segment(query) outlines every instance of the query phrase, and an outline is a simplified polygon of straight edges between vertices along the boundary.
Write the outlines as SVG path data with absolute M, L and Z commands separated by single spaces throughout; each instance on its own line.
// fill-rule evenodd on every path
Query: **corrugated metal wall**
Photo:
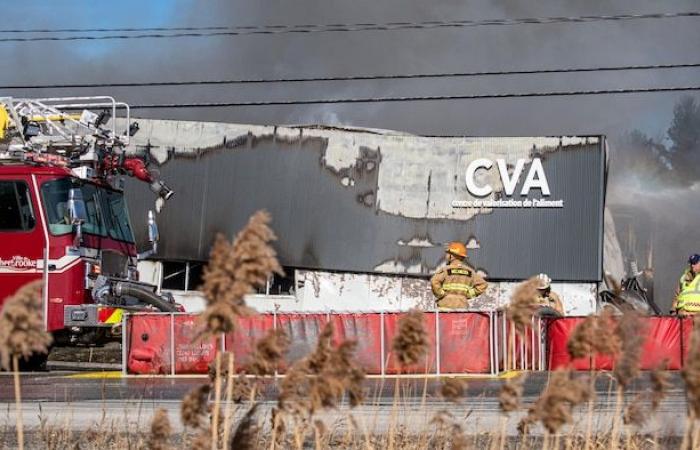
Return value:
M 512 138 L 483 138 L 460 141 L 434 138 L 434 150 L 430 150 L 430 138 L 390 136 L 373 138 L 373 147 L 358 146 L 357 154 L 349 153 L 341 166 L 343 148 L 332 148 L 333 138 L 305 136 L 297 129 L 298 139 L 282 138 L 275 134 L 260 136 L 250 134 L 197 152 L 179 152 L 176 145 L 161 168 L 162 176 L 177 193 L 158 217 L 161 239 L 158 257 L 165 259 L 205 260 L 216 231 L 233 236 L 256 210 L 265 208 L 273 215 L 273 227 L 280 238 L 276 245 L 283 265 L 343 272 L 430 273 L 442 260 L 442 243 L 452 240 L 476 243 L 479 248 L 470 251 L 471 264 L 486 271 L 491 279 L 521 279 L 543 271 L 557 280 L 598 281 L 602 271 L 602 224 L 604 189 L 604 156 L 602 139 L 582 140 L 569 146 L 538 148 Z M 463 195 L 465 161 L 474 157 L 476 147 L 480 157 L 489 156 L 491 148 L 500 148 L 499 158 L 515 147 L 518 155 L 541 156 L 554 200 L 564 199 L 564 209 L 496 209 L 461 219 L 458 213 L 441 216 L 440 208 Z M 143 242 L 146 210 L 153 208 L 153 196 L 142 183 L 128 181 L 127 194 L 138 239 Z M 426 197 L 424 214 L 421 218 L 411 200 Z M 406 151 L 406 165 L 402 165 L 401 141 L 413 146 L 413 153 Z M 334 131 L 341 139 L 354 142 L 353 132 Z M 443 155 L 446 172 L 437 177 Z M 427 150 L 416 153 L 417 138 Z M 516 191 L 520 189 L 527 173 L 527 165 Z

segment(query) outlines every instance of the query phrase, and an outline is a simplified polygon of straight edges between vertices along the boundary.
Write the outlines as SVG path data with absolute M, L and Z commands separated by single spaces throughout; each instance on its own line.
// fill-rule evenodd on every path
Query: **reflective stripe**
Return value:
M 446 291 L 455 291 L 465 293 L 469 296 L 474 296 L 476 293 L 475 289 L 471 286 L 467 284 L 457 283 L 447 283 L 443 284 L 442 289 Z

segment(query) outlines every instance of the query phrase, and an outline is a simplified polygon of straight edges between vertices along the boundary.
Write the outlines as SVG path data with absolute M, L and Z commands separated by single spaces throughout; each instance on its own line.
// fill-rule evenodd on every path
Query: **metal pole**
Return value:
M 122 371 L 122 375 L 127 375 L 128 349 L 127 328 L 127 320 L 128 312 L 124 312 L 122 316 Z
M 175 376 L 175 351 L 174 332 L 175 324 L 174 318 L 174 314 L 170 312 L 170 351 L 171 371 L 171 375 Z
M 440 337 L 439 314 L 439 309 L 436 309 L 435 314 L 435 339 L 436 361 L 436 376 L 440 376 L 441 372 L 440 343 Z
M 493 328 L 494 350 L 495 374 L 497 374 L 500 372 L 499 349 L 498 341 L 499 339 L 499 323 L 498 321 L 499 315 L 498 311 L 493 311 Z
M 494 353 L 495 349 L 494 340 L 495 342 L 494 335 L 493 311 L 489 310 L 488 312 L 489 324 L 489 346 L 490 368 L 490 374 L 494 376 L 496 368 L 495 365 L 495 357 Z
M 188 292 L 189 291 L 190 271 L 190 263 L 188 262 L 186 262 L 185 271 L 185 284 L 184 288 L 185 292 Z
M 508 326 L 506 318 L 506 314 L 505 311 L 501 313 L 501 322 L 503 325 L 503 370 L 508 372 Z
M 380 311 L 380 359 L 381 367 L 380 372 L 381 376 L 385 376 L 385 363 L 386 365 L 385 358 L 385 336 L 384 311 Z
M 527 329 L 523 329 L 523 335 L 519 338 L 520 343 L 519 348 L 520 346 L 520 364 L 521 370 L 526 370 L 527 358 L 526 352 L 527 350 Z
M 530 370 L 536 370 L 535 361 L 537 348 L 535 345 L 535 320 L 539 320 L 539 317 L 533 315 L 531 322 L 531 338 L 530 342 L 531 346 L 531 355 L 530 362 L 531 360 Z

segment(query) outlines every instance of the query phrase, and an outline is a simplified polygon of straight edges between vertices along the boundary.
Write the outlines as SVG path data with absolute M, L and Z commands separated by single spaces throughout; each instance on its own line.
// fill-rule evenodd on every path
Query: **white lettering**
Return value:
M 501 180 L 504 187 L 505 195 L 510 196 L 514 193 L 517 183 L 520 178 L 525 162 L 523 159 L 518 159 L 512 175 L 512 177 L 508 174 L 507 165 L 505 159 L 497 159 L 497 163 Z
M 473 195 L 479 197 L 484 197 L 489 195 L 493 192 L 493 188 L 488 184 L 481 186 L 477 185 L 474 178 L 477 170 L 481 168 L 488 170 L 493 166 L 493 161 L 484 158 L 480 158 L 471 162 L 468 166 L 466 172 L 466 180 L 467 190 Z
M 534 188 L 539 189 L 544 196 L 550 196 L 550 191 L 547 179 L 540 158 L 534 158 L 529 170 L 528 174 L 521 191 L 521 195 L 528 195 L 530 190 Z

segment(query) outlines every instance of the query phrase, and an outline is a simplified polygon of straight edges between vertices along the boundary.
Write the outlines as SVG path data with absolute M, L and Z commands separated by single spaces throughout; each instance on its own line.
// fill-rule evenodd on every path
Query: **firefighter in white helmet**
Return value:
M 466 246 L 460 242 L 452 242 L 447 247 L 446 252 L 447 266 L 440 268 L 431 279 L 431 288 L 436 298 L 438 307 L 443 308 L 467 308 L 470 300 L 482 294 L 488 288 L 488 282 L 471 267 L 464 262 L 467 255 Z
M 564 308 L 559 295 L 551 290 L 551 279 L 547 274 L 541 273 L 536 277 L 536 286 L 538 294 L 537 295 L 536 300 L 539 305 L 543 307 L 548 307 L 556 311 L 563 316 L 564 315 Z

